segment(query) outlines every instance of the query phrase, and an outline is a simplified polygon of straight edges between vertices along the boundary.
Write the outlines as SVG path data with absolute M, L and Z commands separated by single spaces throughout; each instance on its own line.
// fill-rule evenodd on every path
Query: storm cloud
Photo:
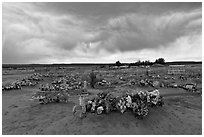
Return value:
M 139 59 L 144 60 L 148 59 L 152 61 L 159 57 L 164 57 L 167 61 L 180 60 L 202 60 L 202 3 L 197 2 L 192 3 L 111 3 L 60 3 L 3 3 L 2 22 L 3 27 L 2 30 L 3 39 L 2 37 L 3 44 L 2 49 L 3 63 L 64 63 L 87 62 L 114 62 L 118 60 L 125 62 L 133 62 Z

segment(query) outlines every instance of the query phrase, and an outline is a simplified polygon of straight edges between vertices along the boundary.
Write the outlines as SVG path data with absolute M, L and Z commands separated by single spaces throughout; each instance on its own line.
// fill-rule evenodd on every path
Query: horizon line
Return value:
M 110 63 L 106 62 L 108 63 L 98 63 L 100 62 L 94 63 L 89 62 L 91 63 L 86 62 L 84 63 L 80 62 L 82 63 L 2 63 L 2 65 L 7 65 L 11 64 L 16 65 L 60 65 L 58 64 L 62 65 L 65 64 L 63 65 L 67 65 L 82 64 L 115 64 L 115 62 Z M 168 61 L 164 63 L 182 62 L 202 62 L 202 60 L 200 61 Z M 125 62 L 121 62 L 121 64 L 125 64 L 136 63 L 134 62 L 129 62 L 131 63 Z M 152 63 L 154 63 L 153 61 Z

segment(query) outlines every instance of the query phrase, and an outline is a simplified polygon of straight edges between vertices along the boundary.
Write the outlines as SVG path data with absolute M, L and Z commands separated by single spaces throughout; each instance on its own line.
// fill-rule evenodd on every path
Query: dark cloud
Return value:
M 96 17 L 100 17 L 104 16 L 107 17 L 120 16 L 124 14 L 131 13 L 153 14 L 161 14 L 165 12 L 184 11 L 188 11 L 194 9 L 201 8 L 202 4 L 199 2 L 173 2 L 165 3 L 167 2 L 162 3 L 158 2 L 153 3 L 143 2 L 145 3 L 135 2 L 116 2 L 118 3 L 112 2 L 81 2 L 75 3 L 71 2 L 67 3 L 62 2 L 54 3 L 50 2 L 48 3 L 35 3 L 39 9 L 43 10 L 44 11 L 49 11 L 54 13 L 55 14 L 73 14 L 77 15 L 81 17 L 92 17 L 90 16 Z
M 202 3 L 197 2 L 185 3 L 137 3 L 139 2 L 131 3 L 60 3 L 3 3 L 3 21 L 2 23 L 3 27 L 2 31 L 3 37 L 3 63 L 23 63 L 59 61 L 64 60 L 70 62 L 80 60 L 89 61 L 97 60 L 106 61 L 117 58 L 131 58 L 128 53 L 147 52 L 145 53 L 141 53 L 141 56 L 145 55 L 151 51 L 152 52 L 161 48 L 168 49 L 175 43 L 179 43 L 179 46 L 186 48 L 179 40 L 183 40 L 183 43 L 188 43 L 189 47 L 195 46 L 199 48 L 200 38 L 202 35 Z M 196 36 L 195 40 L 189 38 Z
M 127 51 L 138 50 L 148 48 L 156 48 L 162 46 L 166 46 L 173 41 L 182 36 L 188 35 L 198 31 L 196 30 L 201 30 L 201 21 L 199 24 L 195 24 L 195 26 L 187 26 L 193 21 L 195 21 L 202 18 L 201 10 L 197 10 L 199 11 L 193 11 L 185 13 L 181 12 L 182 13 L 174 13 L 161 16 L 144 16 L 136 14 L 115 18 L 111 20 L 107 26 L 101 29 L 101 33 L 97 36 L 95 40 L 108 41 L 112 39 L 110 43 L 106 44 L 107 45 L 102 47 L 106 48 L 110 51 L 112 51 L 116 48 L 121 51 Z

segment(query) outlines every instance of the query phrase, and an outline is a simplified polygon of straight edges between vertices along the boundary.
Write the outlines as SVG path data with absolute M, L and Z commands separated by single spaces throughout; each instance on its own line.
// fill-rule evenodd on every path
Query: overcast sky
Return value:
M 108 63 L 116 62 L 118 59 L 122 62 L 135 62 L 138 60 L 146 60 L 155 61 L 156 58 L 162 57 L 167 61 L 190 60 L 202 61 L 202 3 L 140 3 L 136 2 L 134 3 L 3 3 L 3 17 L 2 26 L 3 43 L 2 49 L 3 63 L 78 63 L 80 62 L 85 63 L 89 62 Z

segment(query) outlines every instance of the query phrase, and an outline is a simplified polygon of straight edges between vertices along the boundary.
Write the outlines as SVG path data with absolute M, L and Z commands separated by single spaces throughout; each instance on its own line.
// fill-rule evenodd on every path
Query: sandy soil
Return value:
M 89 134 L 118 135 L 129 134 L 134 135 L 141 134 L 156 135 L 154 134 L 165 135 L 202 135 L 202 96 L 194 94 L 178 88 L 160 88 L 159 91 L 164 97 L 164 101 L 165 103 L 163 107 L 158 107 L 150 108 L 149 114 L 145 119 L 141 120 L 135 118 L 133 114 L 127 111 L 123 115 L 118 112 L 113 112 L 109 114 L 104 114 L 100 115 L 88 113 L 86 117 L 80 120 L 79 115 L 73 116 L 72 111 L 73 106 L 78 102 L 78 96 L 72 96 L 68 103 L 52 103 L 44 105 L 41 105 L 36 102 L 30 100 L 32 95 L 38 90 L 38 84 L 36 87 L 28 88 L 24 88 L 20 90 L 2 91 L 2 135 L 16 135 L 27 134 L 31 135 L 42 134 L 50 135 L 57 134 L 72 134 L 70 135 L 79 134 Z M 107 80 L 118 80 L 121 75 L 125 79 L 141 79 L 140 74 L 145 74 L 146 69 L 132 68 L 133 69 L 121 70 L 99 70 L 102 78 L 105 76 Z M 30 73 L 11 71 L 9 70 L 2 74 L 2 83 L 3 85 L 24 77 Z M 120 93 L 129 90 L 147 90 L 152 88 L 148 88 L 133 86 L 121 86 L 125 81 L 119 81 L 120 83 L 110 88 L 109 91 Z M 87 76 L 91 68 L 84 69 L 77 69 L 75 73 L 81 73 Z M 95 94 L 106 89 L 106 88 L 99 88 L 97 89 L 88 89 L 88 91 Z M 50 83 L 54 78 L 46 78 L 40 82 L 43 84 Z M 162 76 L 166 73 L 165 70 L 155 68 L 156 72 Z M 201 66 L 192 69 L 193 71 L 198 72 L 198 70 L 203 70 Z M 61 70 L 56 70 L 53 68 L 52 72 L 57 74 Z M 202 80 L 198 78 L 198 83 L 202 84 Z M 69 68 L 66 73 L 72 72 Z M 169 78 L 168 82 L 175 81 Z M 176 83 L 182 82 L 177 79 Z M 189 78 L 189 82 L 194 81 Z
M 24 88 L 21 90 L 17 90 L 7 91 L 2 93 L 2 131 L 4 135 L 9 134 L 44 134 L 48 135 L 53 134 L 104 134 L 108 135 L 117 134 L 164 134 L 169 135 L 173 134 L 177 135 L 182 134 L 182 135 L 189 134 L 202 134 L 202 97 L 197 95 L 192 95 L 187 92 L 183 90 L 173 89 L 160 89 L 161 94 L 165 95 L 165 105 L 162 107 L 151 108 L 149 115 L 145 119 L 141 120 L 135 118 L 131 112 L 127 112 L 122 115 L 121 113 L 115 112 L 108 114 L 99 115 L 88 113 L 86 118 L 80 119 L 77 115 L 75 116 L 72 115 L 72 108 L 75 103 L 77 103 L 77 97 L 73 96 L 68 103 L 52 103 L 45 105 L 41 105 L 36 102 L 29 100 L 32 94 L 37 91 L 37 88 Z M 91 92 L 95 92 L 93 89 Z

